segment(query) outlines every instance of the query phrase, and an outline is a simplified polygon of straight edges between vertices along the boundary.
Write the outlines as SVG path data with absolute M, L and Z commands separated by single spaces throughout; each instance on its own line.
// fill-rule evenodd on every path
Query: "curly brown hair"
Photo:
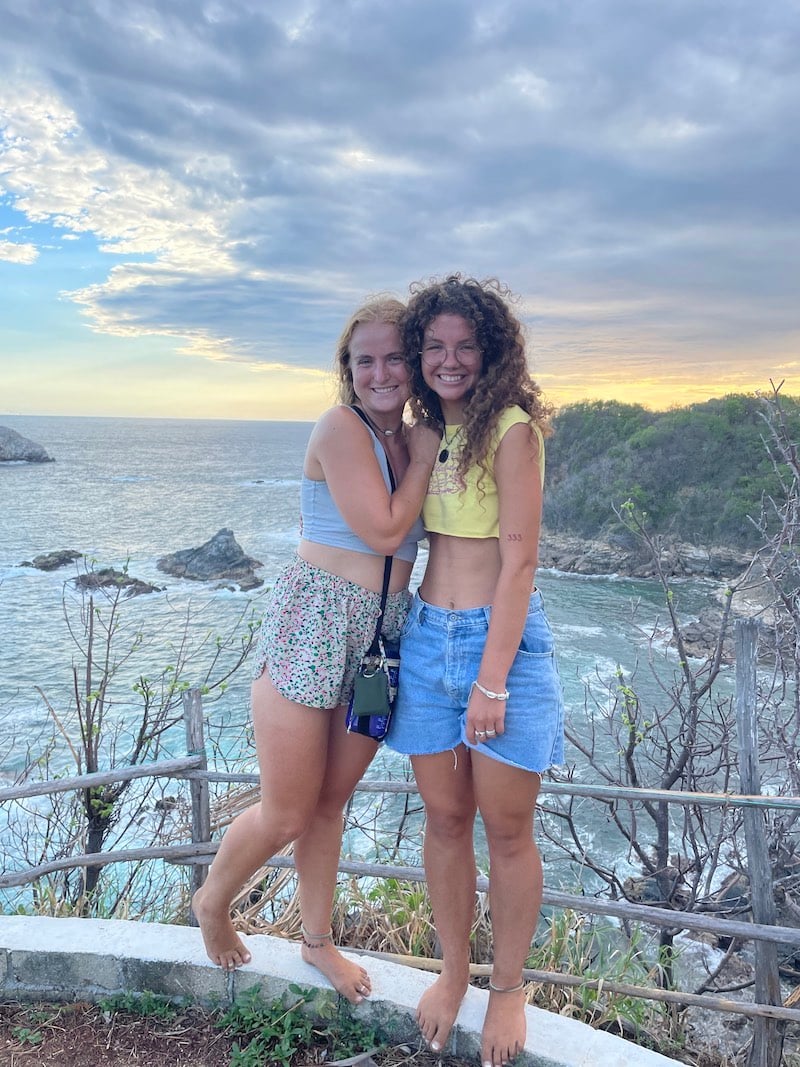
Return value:
M 454 273 L 441 280 L 413 283 L 410 289 L 411 295 L 402 324 L 404 349 L 410 370 L 411 404 L 415 418 L 432 419 L 443 427 L 444 421 L 439 397 L 423 380 L 421 354 L 425 331 L 433 319 L 442 314 L 460 315 L 473 326 L 477 344 L 483 356 L 482 372 L 478 385 L 467 399 L 464 411 L 463 446 L 459 461 L 459 473 L 463 477 L 471 466 L 478 464 L 486 473 L 486 463 L 493 433 L 503 411 L 512 405 L 519 405 L 544 434 L 549 434 L 548 418 L 552 410 L 542 397 L 540 388 L 531 377 L 527 363 L 522 325 L 509 306 L 510 290 L 495 278 L 480 281 Z
M 344 405 L 351 405 L 357 401 L 353 385 L 352 369 L 350 363 L 350 347 L 354 331 L 359 325 L 376 322 L 396 326 L 400 329 L 406 306 L 395 297 L 388 294 L 379 294 L 370 298 L 351 315 L 342 332 L 337 343 L 334 359 L 334 368 L 338 378 L 338 388 L 339 402 Z

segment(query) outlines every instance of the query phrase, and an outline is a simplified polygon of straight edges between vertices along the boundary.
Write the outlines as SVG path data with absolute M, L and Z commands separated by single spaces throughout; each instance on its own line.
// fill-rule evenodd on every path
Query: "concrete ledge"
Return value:
M 204 1003 L 226 1001 L 257 984 L 267 1000 L 283 995 L 293 983 L 318 991 L 318 1004 L 338 996 L 320 972 L 302 961 L 298 944 L 266 935 L 245 938 L 253 956 L 251 964 L 228 976 L 206 958 L 199 931 L 189 927 L 114 920 L 0 916 L 0 991 L 6 1000 L 93 1000 L 116 993 L 150 991 L 175 998 L 190 998 Z M 527 1067 L 665 1067 L 678 1062 L 570 1019 L 528 1005 L 528 1037 L 524 1053 L 516 1062 Z M 360 957 L 372 977 L 373 995 L 353 1012 L 381 1026 L 396 1040 L 418 1045 L 420 1039 L 413 1015 L 422 992 L 435 980 L 432 975 L 381 960 Z M 488 998 L 486 991 L 470 987 L 459 1014 L 448 1051 L 467 1060 L 479 1054 L 481 1028 Z

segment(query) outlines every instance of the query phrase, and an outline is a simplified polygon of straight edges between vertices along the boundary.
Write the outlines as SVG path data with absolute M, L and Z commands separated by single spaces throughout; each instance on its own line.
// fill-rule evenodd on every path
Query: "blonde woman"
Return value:
M 267 859 L 293 840 L 301 907 L 303 959 L 318 968 L 344 997 L 357 1004 L 372 991 L 368 973 L 334 946 L 330 921 L 342 836 L 344 807 L 378 748 L 374 740 L 345 730 L 345 715 L 357 666 L 375 631 L 386 555 L 394 556 L 382 631 L 396 637 L 405 620 L 409 602 L 408 584 L 422 530 L 419 515 L 439 443 L 439 433 L 422 425 L 405 426 L 402 415 L 409 395 L 409 376 L 399 329 L 405 307 L 393 298 L 367 302 L 350 319 L 339 341 L 336 358 L 341 403 L 323 414 L 312 431 L 304 461 L 301 495 L 302 535 L 296 555 L 273 587 L 257 647 L 252 695 L 252 710 L 261 781 L 261 801 L 239 816 L 227 830 L 203 887 L 195 894 L 193 905 L 210 959 L 229 970 L 248 963 L 252 955 L 233 927 L 230 910 L 234 895 Z M 398 488 L 390 491 L 389 467 Z M 351 407 L 363 411 L 366 423 Z

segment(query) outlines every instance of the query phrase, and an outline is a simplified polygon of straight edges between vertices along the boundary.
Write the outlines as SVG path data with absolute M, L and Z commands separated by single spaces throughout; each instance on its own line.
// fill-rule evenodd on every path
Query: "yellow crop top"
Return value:
M 499 419 L 487 457 L 487 473 L 477 463 L 468 469 L 463 480 L 458 475 L 460 425 L 445 426 L 445 443 L 455 442 L 455 447 L 449 446 L 445 462 L 435 462 L 423 508 L 423 522 L 426 530 L 453 536 L 486 538 L 499 536 L 499 518 L 497 488 L 493 475 L 493 463 L 496 450 L 507 431 L 516 424 L 525 423 L 532 426 L 539 445 L 539 468 L 543 485 L 545 460 L 544 443 L 541 431 L 521 407 L 515 405 L 506 409 Z M 482 474 L 483 480 L 479 489 L 478 484 Z

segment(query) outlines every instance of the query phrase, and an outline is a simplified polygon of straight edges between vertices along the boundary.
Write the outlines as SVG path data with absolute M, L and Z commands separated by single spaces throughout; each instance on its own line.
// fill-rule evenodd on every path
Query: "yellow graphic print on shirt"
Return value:
M 449 454 L 445 462 L 436 462 L 430 477 L 427 493 L 431 496 L 459 494 L 465 490 L 465 483 L 463 477 L 458 474 L 458 465 L 460 449 L 450 449 Z

